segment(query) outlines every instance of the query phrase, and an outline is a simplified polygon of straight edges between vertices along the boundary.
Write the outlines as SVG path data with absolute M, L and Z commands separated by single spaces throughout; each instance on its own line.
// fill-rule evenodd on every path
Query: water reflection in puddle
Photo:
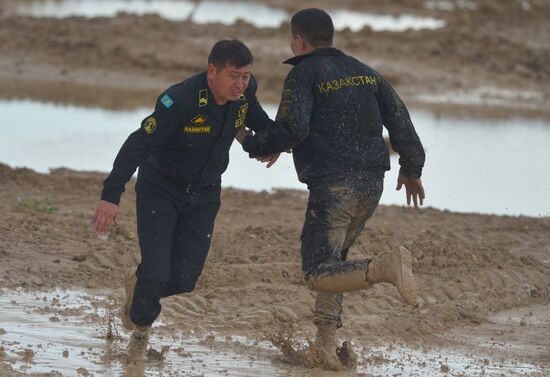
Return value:
M 127 339 L 127 333 L 120 336 L 114 331 L 114 341 L 107 341 L 105 330 L 108 319 L 114 308 L 112 300 L 105 295 L 109 292 L 89 293 L 76 290 L 39 292 L 0 290 L 0 314 L 2 318 L 0 333 L 0 348 L 5 353 L 0 362 L 9 363 L 13 369 L 29 373 L 58 371 L 67 376 L 92 374 L 114 376 L 151 376 L 182 375 L 227 376 L 325 376 L 325 372 L 290 365 L 279 361 L 272 362 L 280 353 L 269 344 L 235 336 L 224 337 L 211 335 L 201 338 L 188 334 L 184 335 L 160 326 L 156 328 L 150 344 L 154 348 L 159 349 L 164 345 L 171 346 L 163 362 L 150 361 L 138 368 L 128 368 L 122 361 L 123 350 Z M 373 375 L 442 376 L 450 374 L 468 376 L 510 376 L 540 373 L 541 369 L 535 366 L 510 360 L 497 362 L 479 355 L 470 356 L 450 350 L 422 351 L 402 347 L 386 346 L 367 349 L 354 345 L 359 357 L 357 372 Z
M 149 14 L 156 14 L 168 20 L 179 21 L 189 19 L 199 24 L 213 23 L 234 24 L 239 18 L 258 27 L 278 27 L 284 22 L 289 20 L 290 15 L 286 11 L 258 3 L 247 1 L 209 1 L 161 0 L 157 1 L 137 0 L 117 0 L 113 1 L 97 0 L 41 0 L 17 4 L 16 10 L 18 14 L 42 17 L 55 17 L 60 18 L 72 16 L 97 17 L 113 17 L 120 12 L 140 15 Z M 342 10 L 335 10 L 330 12 L 334 21 L 335 28 L 339 30 L 346 28 L 356 31 L 368 26 L 377 31 L 385 30 L 398 32 L 410 29 L 437 29 L 445 26 L 445 21 L 431 18 L 408 15 L 393 16 L 372 14 L 363 12 Z

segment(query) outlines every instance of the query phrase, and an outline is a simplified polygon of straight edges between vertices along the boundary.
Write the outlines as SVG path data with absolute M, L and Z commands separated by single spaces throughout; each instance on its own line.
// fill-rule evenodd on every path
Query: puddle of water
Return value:
M 156 14 L 168 20 L 177 21 L 189 19 L 198 24 L 214 23 L 232 24 L 240 19 L 259 27 L 277 27 L 290 19 L 290 15 L 284 10 L 248 1 L 208 1 L 162 0 L 158 1 L 138 0 L 117 0 L 113 1 L 101 0 L 40 0 L 18 4 L 16 8 L 16 13 L 38 17 L 52 17 L 61 18 L 73 16 L 96 17 L 113 17 L 120 12 L 140 15 L 149 14 Z M 404 31 L 408 29 L 436 29 L 446 26 L 446 21 L 410 15 L 393 16 L 372 14 L 361 12 L 342 10 L 330 11 L 337 31 L 348 27 L 355 32 L 369 25 L 374 31 Z
M 522 105 L 534 110 L 539 109 L 545 106 L 545 97 L 543 93 L 525 91 L 518 95 L 517 91 L 503 89 L 490 87 L 482 87 L 474 90 L 465 91 L 467 90 L 450 91 L 446 93 L 432 94 L 418 94 L 417 99 L 423 102 L 437 104 L 453 104 L 464 105 L 487 106 L 485 105 L 513 108 L 517 105 L 517 97 L 528 104 Z
M 517 362 L 513 360 L 498 361 L 478 355 L 467 355 L 450 350 L 443 349 L 435 351 L 421 351 L 398 347 L 378 347 L 370 349 L 366 362 L 371 364 L 361 370 L 375 375 L 388 376 L 402 375 L 407 376 L 416 376 L 420 377 L 429 376 L 517 376 L 533 375 L 542 372 L 541 368 L 531 364 Z
M 354 31 L 358 31 L 368 26 L 374 31 L 385 31 L 402 32 L 407 30 L 434 29 L 438 29 L 447 25 L 445 21 L 432 18 L 419 17 L 405 14 L 397 16 L 389 15 L 381 15 L 364 13 L 345 10 L 339 10 L 331 12 L 334 25 L 338 31 L 347 27 Z
M 424 6 L 429 9 L 433 9 L 447 11 L 454 11 L 458 9 L 461 10 L 477 10 L 478 8 L 476 3 L 470 0 L 457 0 L 453 1 L 441 0 L 429 0 L 424 3 Z
M 15 10 L 17 14 L 39 17 L 47 17 L 62 18 L 74 16 L 93 17 L 114 17 L 120 12 L 139 15 L 152 14 L 157 14 L 162 17 L 171 20 L 184 20 L 190 15 L 195 5 L 190 1 L 159 0 L 151 1 L 103 0 L 90 1 L 74 0 L 41 0 L 37 1 L 23 2 L 17 5 Z
M 427 162 L 424 170 L 423 181 L 427 194 L 425 205 L 453 211 L 535 216 L 550 216 L 550 178 L 544 173 L 550 164 L 547 148 L 550 143 L 550 125 L 541 121 L 518 119 L 491 121 L 437 117 L 429 113 L 413 111 L 411 116 L 427 152 Z M 64 167 L 79 170 L 110 171 L 116 153 L 129 134 L 134 131 L 150 109 L 119 112 L 90 108 L 46 104 L 28 101 L 0 101 L 0 111 L 6 124 L 18 124 L 18 127 L 6 127 L 0 139 L 0 162 L 19 167 L 24 166 L 45 173 L 49 168 Z M 254 190 L 270 190 L 278 187 L 306 189 L 297 179 L 291 155 L 285 153 L 270 170 L 248 157 L 236 142 L 230 152 L 231 163 L 223 179 L 223 186 Z M 386 174 L 386 187 L 380 203 L 404 205 L 404 193 L 394 190 L 398 172 L 397 156 L 391 158 L 393 169 Z M 276 112 L 276 106 L 264 106 L 271 118 Z
M 226 376 L 314 376 L 325 375 L 320 371 L 272 361 L 280 353 L 266 341 L 258 342 L 240 336 L 224 337 L 212 335 L 202 338 L 181 333 L 156 325 L 150 345 L 158 350 L 164 345 L 172 345 L 164 362 L 149 362 L 140 369 L 140 373 L 126 367 L 121 358 L 127 339 L 126 334 L 122 337 L 115 335 L 115 341 L 107 342 L 100 325 L 112 310 L 113 304 L 105 293 L 92 293 L 75 290 L 60 290 L 45 292 L 29 292 L 22 290 L 0 290 L 0 313 L 2 320 L 0 335 L 0 344 L 6 355 L 3 362 L 10 363 L 13 369 L 31 373 L 47 373 L 55 370 L 66 376 L 76 376 L 85 369 L 88 373 L 111 376 L 134 376 L 138 375 L 155 376 L 179 375 Z M 422 351 L 403 347 L 385 346 L 367 349 L 354 345 L 359 357 L 357 372 L 372 375 L 442 376 L 450 374 L 454 375 L 475 376 L 483 374 L 489 376 L 509 376 L 539 373 L 541 368 L 512 360 L 496 361 L 481 355 L 469 356 L 452 350 Z
M 267 6 L 266 5 L 240 1 L 231 2 L 223 1 L 203 1 L 198 6 L 191 19 L 193 22 L 201 24 L 214 23 L 220 23 L 228 25 L 233 24 L 239 19 L 243 20 L 258 27 L 278 27 L 284 22 L 289 20 L 289 16 L 285 11 Z
M 0 343 L 6 355 L 4 362 L 9 362 L 13 369 L 31 373 L 47 373 L 54 370 L 60 372 L 65 376 L 76 376 L 78 368 L 85 368 L 89 373 L 112 376 L 136 376 L 136 370 L 127 368 L 121 358 L 128 338 L 126 333 L 109 343 L 105 338 L 105 329 L 108 308 L 113 306 L 106 296 L 74 290 L 65 291 L 35 292 L 31 293 L 20 290 L 13 291 L 3 290 L 0 293 L 0 312 L 1 320 Z M 205 376 L 218 376 L 223 375 L 244 376 L 268 374 L 275 377 L 278 373 L 269 360 L 233 352 L 224 346 L 226 338 L 217 337 L 207 341 L 194 337 L 183 337 L 181 333 L 168 336 L 152 335 L 151 346 L 159 351 L 163 345 L 172 345 L 164 363 L 150 362 L 143 367 L 143 375 L 153 376 L 181 375 L 199 371 Z M 119 328 L 118 318 L 114 318 L 115 328 Z M 155 323 L 155 329 L 159 330 L 163 323 Z

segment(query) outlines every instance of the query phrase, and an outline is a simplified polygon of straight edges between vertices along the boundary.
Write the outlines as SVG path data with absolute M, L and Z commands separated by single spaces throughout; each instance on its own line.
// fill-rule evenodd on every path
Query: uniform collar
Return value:
M 322 47 L 316 49 L 310 53 L 293 57 L 284 61 L 283 63 L 293 65 L 295 66 L 305 59 L 314 56 L 340 56 L 345 54 L 342 51 L 333 47 Z

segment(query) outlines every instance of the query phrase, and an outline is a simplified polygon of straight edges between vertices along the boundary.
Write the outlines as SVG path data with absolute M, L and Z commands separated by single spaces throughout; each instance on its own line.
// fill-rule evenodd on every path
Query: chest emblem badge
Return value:
M 198 126 L 199 126 L 203 125 L 206 121 L 206 118 L 201 115 L 197 115 L 190 121 L 194 124 Z

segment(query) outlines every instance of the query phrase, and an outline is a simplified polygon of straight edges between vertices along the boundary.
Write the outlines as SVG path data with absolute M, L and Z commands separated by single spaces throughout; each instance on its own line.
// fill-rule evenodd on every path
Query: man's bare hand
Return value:
M 411 203 L 411 196 L 414 203 L 415 208 L 418 208 L 418 201 L 421 207 L 425 198 L 425 194 L 423 186 L 420 178 L 412 178 L 404 176 L 400 174 L 398 177 L 396 190 L 400 190 L 403 185 L 404 185 L 406 189 L 406 193 L 407 203 L 409 206 Z
M 257 160 L 263 163 L 263 162 L 267 162 L 266 168 L 269 168 L 275 164 L 275 163 L 278 159 L 280 155 L 280 153 L 274 153 L 276 154 L 272 154 L 263 156 L 257 156 L 256 159 Z
M 101 234 L 112 224 L 117 222 L 117 217 L 119 209 L 119 206 L 109 202 L 101 200 L 96 210 L 94 218 L 92 221 L 92 227 L 93 231 L 97 234 Z

